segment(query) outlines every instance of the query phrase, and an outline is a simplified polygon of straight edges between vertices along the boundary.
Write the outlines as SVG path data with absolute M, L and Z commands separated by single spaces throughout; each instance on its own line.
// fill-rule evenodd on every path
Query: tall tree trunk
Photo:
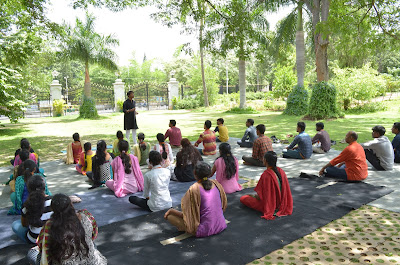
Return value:
M 89 65 L 87 61 L 85 64 L 85 76 L 84 89 L 84 93 L 85 97 L 91 97 L 91 87 L 89 73 Z
M 328 39 L 328 35 L 324 38 L 321 34 L 316 32 L 316 27 L 319 22 L 326 22 L 329 14 L 329 0 L 313 0 L 312 6 L 310 3 L 306 5 L 312 8 L 312 16 L 313 14 L 312 22 L 314 35 L 314 39 L 316 62 L 317 81 L 329 81 L 329 72 L 327 60 L 328 60 L 327 50 L 329 42 Z
M 202 80 L 204 99 L 204 105 L 205 107 L 209 107 L 209 105 L 208 94 L 205 80 L 204 65 L 204 60 L 203 45 L 202 40 L 203 36 L 203 32 L 204 24 L 203 18 L 201 18 L 200 21 L 200 30 L 199 34 L 200 44 L 200 48 L 201 66 L 201 70 Z
M 323 81 L 328 81 L 329 79 L 328 58 L 327 49 L 328 51 L 329 37 L 327 34 L 325 37 L 321 34 L 318 34 L 318 38 L 317 41 L 318 45 L 316 47 L 316 56 L 317 76 L 317 80 L 318 82 Z M 321 22 L 326 22 L 328 18 L 329 12 L 329 0 L 321 0 L 321 6 L 320 10 L 321 16 Z
M 303 26 L 302 11 L 302 7 L 303 3 L 301 1 L 298 5 L 298 19 L 297 23 L 296 42 L 296 56 L 297 78 L 297 85 L 300 86 L 304 86 L 305 63 L 305 54 L 304 35 Z
M 240 103 L 239 107 L 242 108 L 244 108 L 246 104 L 246 67 L 245 60 L 240 58 L 239 59 L 239 83 L 240 99 Z

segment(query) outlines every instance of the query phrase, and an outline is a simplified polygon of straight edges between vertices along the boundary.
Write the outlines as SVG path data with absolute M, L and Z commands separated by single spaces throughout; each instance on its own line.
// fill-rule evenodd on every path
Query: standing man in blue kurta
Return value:
M 134 144 L 138 143 L 137 142 L 136 135 L 136 129 L 138 129 L 137 123 L 136 120 L 136 114 L 138 114 L 136 111 L 135 105 L 135 101 L 133 100 L 134 96 L 134 92 L 132 91 L 128 91 L 127 93 L 128 99 L 123 103 L 124 121 L 124 130 L 126 130 L 126 137 L 128 141 L 129 144 L 130 140 L 130 132 L 132 129 L 132 135 Z

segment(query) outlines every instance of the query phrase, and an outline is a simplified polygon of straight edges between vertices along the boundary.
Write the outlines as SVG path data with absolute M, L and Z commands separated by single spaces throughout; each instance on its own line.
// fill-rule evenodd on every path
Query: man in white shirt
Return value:
M 366 157 L 373 167 L 378 170 L 392 170 L 394 162 L 394 154 L 392 146 L 390 140 L 384 135 L 386 131 L 384 127 L 379 125 L 372 128 L 372 136 L 374 140 L 361 144 L 365 151 Z

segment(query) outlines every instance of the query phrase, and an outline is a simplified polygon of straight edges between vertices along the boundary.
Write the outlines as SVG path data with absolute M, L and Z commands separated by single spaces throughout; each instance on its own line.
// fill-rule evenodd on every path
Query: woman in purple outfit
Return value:
M 227 202 L 226 195 L 222 186 L 218 182 L 218 181 L 207 179 L 211 172 L 210 166 L 204 162 L 198 162 L 195 168 L 194 172 L 197 182 L 191 186 L 182 199 L 181 204 L 182 212 L 176 210 L 171 208 L 165 213 L 164 218 L 177 227 L 179 231 L 184 231 L 194 235 L 197 237 L 205 237 L 220 233 L 227 227 L 223 213 L 227 206 Z

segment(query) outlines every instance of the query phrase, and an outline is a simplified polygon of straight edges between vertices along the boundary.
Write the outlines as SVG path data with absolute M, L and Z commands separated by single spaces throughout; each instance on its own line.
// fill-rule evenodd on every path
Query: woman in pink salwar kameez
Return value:
M 124 140 L 120 140 L 118 146 L 121 154 L 112 161 L 111 165 L 113 172 L 113 179 L 105 182 L 106 186 L 114 192 L 116 197 L 123 197 L 129 194 L 135 193 L 143 190 L 144 181 L 142 173 L 139 164 L 138 159 L 134 155 L 125 153 L 129 150 L 129 143 Z

